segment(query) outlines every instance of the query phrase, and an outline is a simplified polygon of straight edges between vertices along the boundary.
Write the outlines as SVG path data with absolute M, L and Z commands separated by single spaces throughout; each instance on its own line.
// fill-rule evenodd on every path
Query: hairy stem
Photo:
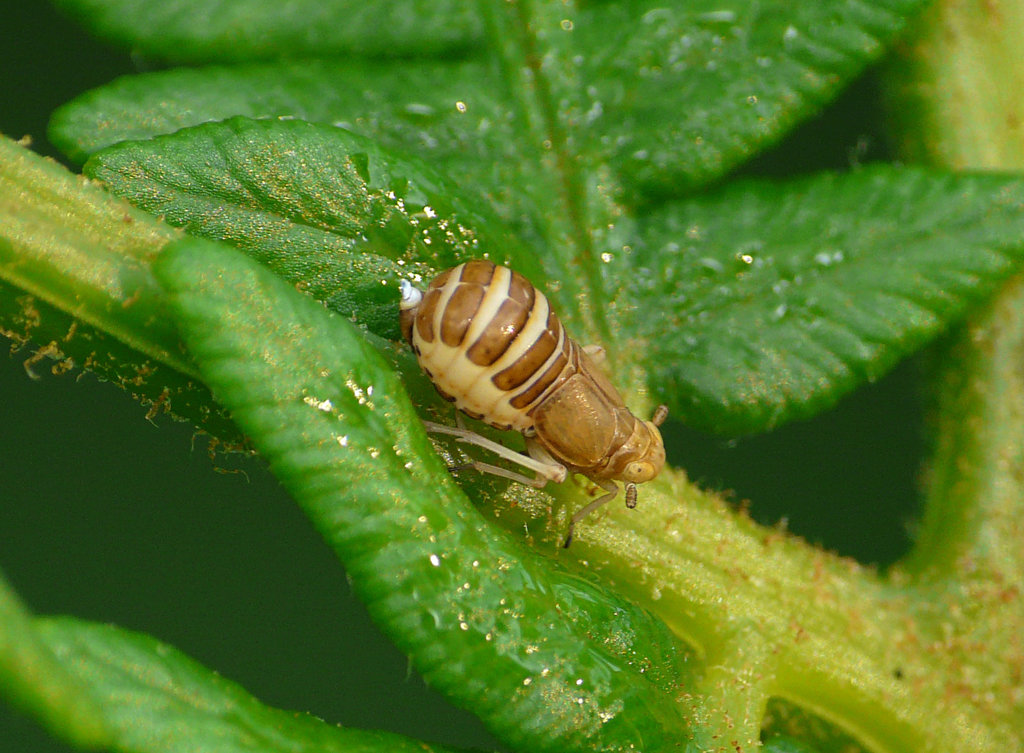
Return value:
M 0 138 L 0 278 L 86 323 L 111 334 L 125 344 L 184 373 L 195 374 L 193 367 L 179 354 L 177 336 L 163 308 L 148 264 L 165 244 L 181 234 L 49 160 L 44 159 L 8 139 Z

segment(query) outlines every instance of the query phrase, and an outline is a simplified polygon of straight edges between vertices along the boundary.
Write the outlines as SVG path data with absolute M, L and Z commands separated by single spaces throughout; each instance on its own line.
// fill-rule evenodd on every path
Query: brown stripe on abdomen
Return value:
M 543 399 L 579 370 L 579 348 L 567 335 L 561 338 L 561 346 L 556 355 L 537 378 L 528 384 L 527 388 L 509 400 L 509 404 L 513 407 L 529 412 Z
M 533 308 L 536 296 L 535 288 L 527 279 L 517 272 L 513 271 L 512 272 L 508 295 L 511 299 L 521 303 L 528 312 Z
M 503 356 L 520 335 L 533 313 L 536 295 L 533 285 L 517 272 L 511 272 L 507 290 L 504 291 L 505 299 L 491 320 L 466 352 L 467 357 L 475 364 L 481 366 L 490 366 Z M 491 281 L 495 280 L 492 274 Z
M 565 370 L 569 361 L 563 353 L 559 353 L 551 365 L 522 392 L 510 399 L 509 404 L 516 409 L 525 410 L 545 392 L 559 377 Z
M 496 314 L 486 328 L 466 352 L 467 357 L 475 364 L 488 367 L 501 357 L 522 330 L 531 312 L 523 304 L 511 298 L 505 298 Z
M 561 324 L 549 307 L 546 327 L 523 355 L 512 364 L 493 376 L 492 381 L 497 388 L 506 391 L 517 389 L 531 378 L 548 360 L 557 347 L 561 331 Z
M 435 335 L 433 324 L 438 303 L 441 298 L 442 292 L 440 287 L 431 286 L 424 295 L 423 300 L 417 310 L 415 324 L 418 335 L 424 342 L 433 343 Z
M 453 347 L 459 346 L 462 342 L 484 298 L 485 287 L 475 284 L 458 284 L 449 299 L 442 315 L 441 324 L 441 339 L 444 344 Z
M 576 371 L 575 349 L 543 294 L 517 272 L 478 259 L 456 267 L 431 281 L 419 306 L 412 334 L 420 366 L 432 372 L 432 379 L 444 398 L 454 400 L 459 409 L 497 427 L 524 430 L 531 428 L 533 408 Z
M 464 283 L 480 285 L 484 287 L 490 284 L 495 272 L 496 267 L 492 262 L 485 260 L 472 260 L 463 264 L 460 274 L 459 280 Z M 447 278 L 442 283 L 447 282 Z

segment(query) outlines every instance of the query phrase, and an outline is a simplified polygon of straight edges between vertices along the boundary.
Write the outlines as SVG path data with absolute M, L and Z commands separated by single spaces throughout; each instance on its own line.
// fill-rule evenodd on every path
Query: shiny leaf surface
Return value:
M 302 121 L 236 119 L 203 125 L 145 142 L 129 142 L 101 152 L 84 167 L 87 174 L 102 180 L 117 194 L 195 235 L 231 242 L 336 311 L 363 323 L 376 333 L 397 339 L 398 279 L 429 280 L 436 271 L 456 265 L 460 260 L 488 253 L 496 260 L 539 275 L 532 254 L 483 209 L 460 197 L 457 187 L 415 158 L 394 155 L 372 141 L 334 127 Z
M 636 313 L 636 326 L 652 342 L 650 384 L 688 423 L 726 433 L 762 431 L 788 420 L 817 413 L 859 383 L 879 378 L 898 361 L 944 330 L 973 301 L 986 294 L 1016 269 L 1024 253 L 1024 185 L 1017 177 L 945 175 L 927 171 L 879 166 L 844 175 L 824 175 L 788 182 L 744 181 L 691 201 L 669 204 L 646 217 L 637 231 L 644 241 L 629 263 L 636 267 L 622 296 L 646 302 Z M 645 316 L 649 310 L 664 312 L 662 317 Z

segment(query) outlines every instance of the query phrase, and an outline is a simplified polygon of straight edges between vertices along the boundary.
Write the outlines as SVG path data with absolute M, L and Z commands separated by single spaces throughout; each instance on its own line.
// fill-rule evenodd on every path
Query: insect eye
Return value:
M 625 470 L 624 476 L 625 480 L 637 483 L 640 483 L 649 480 L 653 475 L 654 470 L 651 464 L 643 461 L 635 461 L 628 464 Z

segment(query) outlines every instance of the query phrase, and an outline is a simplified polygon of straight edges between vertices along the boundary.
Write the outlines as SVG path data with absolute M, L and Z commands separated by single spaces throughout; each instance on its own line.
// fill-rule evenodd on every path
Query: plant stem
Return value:
M 940 378 L 940 399 L 936 449 L 932 462 L 926 510 L 915 549 L 902 565 L 906 573 L 929 578 L 976 575 L 980 569 L 1011 588 L 1020 588 L 1024 564 L 1020 549 L 1024 493 L 1024 366 L 1024 288 L 1020 281 L 1010 284 L 989 309 L 975 316 L 944 355 L 948 367 Z M 916 27 L 916 35 L 902 46 L 886 81 L 903 155 L 956 169 L 1024 170 L 1024 57 L 1020 52 L 1020 40 L 1024 34 L 1024 1 L 973 3 L 962 0 L 944 0 L 935 4 Z
M 1013 663 L 1001 671 L 965 637 L 966 625 L 951 620 L 947 602 L 937 595 L 890 582 L 858 564 L 817 550 L 792 536 L 761 527 L 730 509 L 718 498 L 689 486 L 682 474 L 669 470 L 645 486 L 643 504 L 608 526 L 595 526 L 575 543 L 573 553 L 659 617 L 703 657 L 711 683 L 719 682 L 718 702 L 726 709 L 754 708 L 759 696 L 786 698 L 885 751 L 904 753 L 945 750 L 1002 751 L 1012 732 L 1011 700 L 991 700 L 989 686 L 1009 687 Z M 1007 632 L 993 626 L 993 649 L 1005 662 L 1013 658 Z M 730 671 L 734 677 L 747 677 L 757 694 L 741 683 L 724 681 Z M 934 725 L 936 716 L 960 720 L 951 728 Z M 757 672 L 743 675 L 743 666 L 757 667 Z M 976 683 L 962 681 L 976 672 Z M 994 591 L 987 600 L 991 604 L 999 598 Z
M 942 0 L 933 4 L 914 26 L 914 35 L 899 45 L 886 82 L 892 122 L 896 123 L 897 148 L 906 161 L 923 162 L 948 168 L 1012 170 L 1024 168 L 1024 60 L 1019 43 L 1024 36 L 1024 4 L 1018 0 L 971 2 L 967 0 Z
M 148 263 L 165 244 L 181 234 L 60 166 L 0 136 L 0 278 L 116 338 L 131 347 L 186 374 L 195 374 L 194 368 L 180 355 L 177 336 L 169 317 L 165 313 Z

